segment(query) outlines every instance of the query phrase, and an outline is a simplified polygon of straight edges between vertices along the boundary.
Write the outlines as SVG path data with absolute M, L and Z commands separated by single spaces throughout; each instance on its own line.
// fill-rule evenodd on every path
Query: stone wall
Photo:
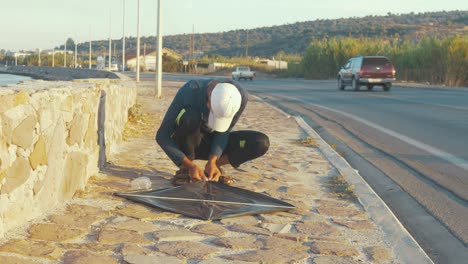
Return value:
M 122 133 L 128 117 L 128 110 L 136 103 L 136 87 L 134 82 L 129 79 L 86 79 L 67 82 L 61 81 L 55 82 L 36 80 L 8 87 L 0 87 L 0 238 L 10 229 L 23 224 L 30 219 L 37 217 L 64 201 L 71 198 L 77 190 L 83 189 L 89 177 L 99 172 L 99 164 L 103 164 L 105 157 L 113 152 L 117 143 L 122 140 Z

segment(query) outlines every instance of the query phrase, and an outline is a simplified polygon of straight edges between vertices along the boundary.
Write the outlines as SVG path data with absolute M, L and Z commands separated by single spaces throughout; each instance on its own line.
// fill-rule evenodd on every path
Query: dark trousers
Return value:
M 179 117 L 175 124 L 175 132 L 173 138 L 178 146 L 190 160 L 200 159 L 201 160 L 208 160 L 210 153 L 214 133 L 204 131 L 207 129 L 202 129 L 202 123 L 199 115 L 189 110 L 187 110 Z M 241 131 L 234 131 L 230 133 L 227 145 L 223 153 L 227 156 L 231 165 L 236 168 L 245 162 L 259 157 L 265 154 L 269 147 L 269 137 L 260 132 L 247 130 Z

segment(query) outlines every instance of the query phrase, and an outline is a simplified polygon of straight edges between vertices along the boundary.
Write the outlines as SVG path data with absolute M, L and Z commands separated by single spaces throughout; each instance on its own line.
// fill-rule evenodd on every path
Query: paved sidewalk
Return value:
M 383 233 L 356 199 L 352 198 L 352 186 L 347 185 L 337 171 L 321 153 L 313 139 L 308 137 L 293 118 L 286 115 L 252 96 L 246 109 L 235 129 L 254 129 L 266 133 L 270 138 L 270 149 L 265 156 L 242 165 L 239 171 L 228 167 L 225 171 L 236 179 L 235 186 L 267 194 L 295 205 L 297 209 L 293 211 L 223 219 L 219 221 L 202 221 L 148 207 L 113 195 L 113 192 L 129 190 L 133 179 L 143 176 L 150 177 L 154 188 L 169 187 L 171 178 L 176 168 L 155 142 L 154 135 L 175 93 L 182 83 L 165 82 L 163 90 L 164 99 L 158 100 L 153 97 L 153 83 L 142 82 L 138 84 L 139 93 L 138 100 L 143 114 L 128 126 L 118 154 L 107 158 L 109 163 L 101 174 L 91 178 L 87 187 L 61 208 L 54 210 L 51 214 L 9 234 L 7 239 L 0 242 L 0 263 L 84 263 L 88 264 L 97 263 L 195 263 L 205 264 L 218 263 L 389 263 L 398 263 Z

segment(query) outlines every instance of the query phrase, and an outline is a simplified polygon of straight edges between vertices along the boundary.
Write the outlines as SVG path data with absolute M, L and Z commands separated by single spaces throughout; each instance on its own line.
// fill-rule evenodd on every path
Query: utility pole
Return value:
M 136 66 L 136 82 L 139 82 L 140 80 L 140 40 L 140 28 L 139 23 L 140 17 L 139 19 L 140 11 L 140 0 L 138 0 L 137 3 L 137 47 Z
M 123 0 L 123 30 L 122 47 L 122 72 L 126 71 L 125 70 L 125 0 Z
M 248 57 L 248 53 L 249 41 L 249 36 L 248 32 L 249 32 L 247 29 L 246 36 L 246 43 L 245 56 Z
M 162 26 L 161 1 L 163 0 L 158 0 L 158 10 L 157 41 L 158 41 L 157 46 L 157 67 L 156 71 L 157 93 L 155 96 L 160 99 L 162 95 L 161 96 L 162 75 L 162 29 L 161 31 Z
M 147 67 L 146 62 L 146 43 L 144 43 L 143 46 L 144 46 L 143 51 L 143 67 L 146 71 L 147 70 L 146 65 Z
M 92 47 L 91 32 L 91 25 L 90 27 L 90 31 L 89 46 L 89 69 L 92 69 Z
M 109 55 L 108 62 L 108 71 L 111 71 L 111 60 L 112 52 L 111 35 L 111 8 L 109 11 L 109 46 L 108 51 Z
M 191 48 L 191 58 L 193 61 L 194 57 L 194 45 L 195 47 L 194 42 L 195 42 L 194 33 L 194 23 L 192 26 L 192 33 Z
M 77 66 L 77 43 L 75 40 L 75 46 L 74 61 L 74 67 L 76 70 Z
M 64 67 L 68 67 L 66 65 L 66 59 L 67 55 L 66 57 L 67 53 L 67 41 L 65 42 L 64 51 Z

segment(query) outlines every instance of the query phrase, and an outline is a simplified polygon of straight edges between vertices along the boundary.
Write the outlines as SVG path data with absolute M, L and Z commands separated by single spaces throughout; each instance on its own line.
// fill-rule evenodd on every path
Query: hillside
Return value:
M 291 54 L 303 54 L 312 39 L 319 39 L 327 37 L 338 37 L 343 36 L 412 39 L 416 40 L 424 36 L 444 36 L 453 34 L 468 35 L 468 11 L 443 11 L 439 12 L 401 14 L 397 15 L 389 13 L 385 16 L 368 16 L 360 18 L 322 19 L 277 26 L 257 28 L 248 30 L 232 30 L 228 32 L 193 34 L 195 50 L 201 51 L 205 54 L 216 54 L 224 56 L 245 56 L 247 43 L 249 56 L 272 56 L 281 51 Z M 164 46 L 180 53 L 187 53 L 191 42 L 192 34 L 170 35 L 163 38 Z M 155 50 L 156 37 L 141 38 L 141 44 L 146 43 L 148 50 Z M 130 53 L 136 48 L 136 38 L 129 38 L 125 44 Z M 105 50 L 108 44 L 107 40 L 92 42 L 99 49 Z M 88 43 L 80 43 L 79 48 L 86 52 Z M 117 41 L 117 50 L 121 42 Z

